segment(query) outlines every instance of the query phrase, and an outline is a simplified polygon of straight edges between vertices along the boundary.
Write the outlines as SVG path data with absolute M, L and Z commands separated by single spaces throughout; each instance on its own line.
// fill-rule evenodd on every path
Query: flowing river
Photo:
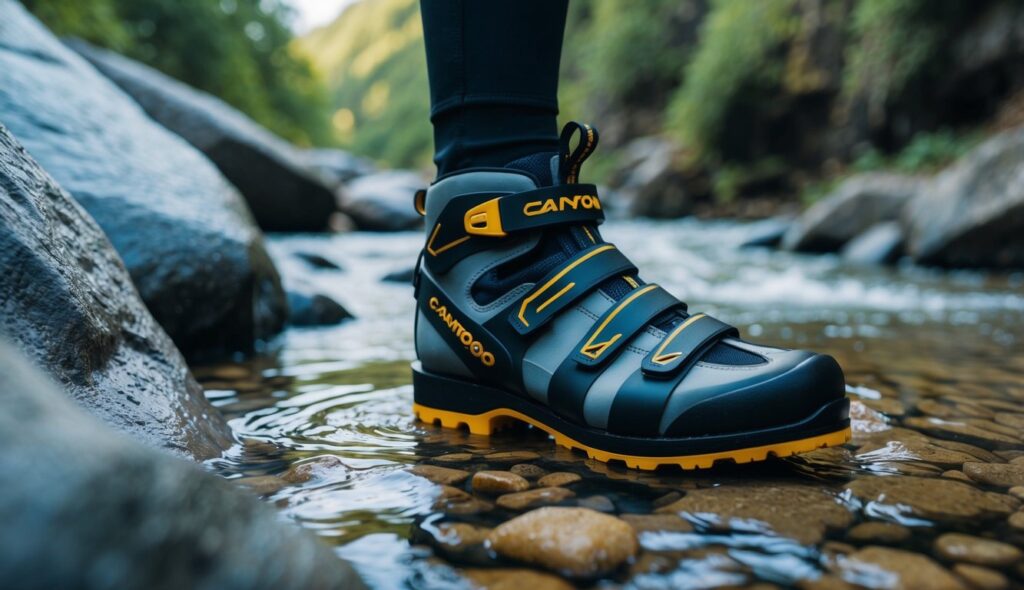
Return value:
M 653 514 L 651 519 L 633 519 L 642 548 L 636 558 L 603 578 L 572 582 L 582 587 L 684 588 L 797 586 L 811 588 L 869 587 L 1020 587 L 1024 582 L 1024 513 L 1019 513 L 1024 472 L 1024 275 L 846 266 L 833 256 L 813 257 L 738 247 L 751 228 L 734 222 L 613 222 L 603 232 L 640 266 L 644 279 L 664 286 L 698 309 L 737 326 L 746 338 L 773 345 L 814 349 L 834 355 L 846 371 L 855 438 L 846 447 L 752 465 L 722 465 L 709 470 L 643 472 L 595 462 L 555 446 L 536 430 L 518 429 L 488 439 L 419 423 L 411 415 L 410 361 L 414 359 L 412 288 L 405 283 L 380 281 L 385 274 L 410 268 L 422 244 L 421 233 L 274 237 L 269 247 L 289 283 L 303 283 L 342 302 L 357 318 L 332 327 L 291 328 L 257 357 L 240 362 L 195 368 L 211 400 L 228 416 L 239 444 L 208 467 L 261 495 L 289 518 L 321 535 L 379 588 L 450 588 L 480 583 L 516 585 L 516 564 L 502 561 L 479 542 L 445 533 L 445 525 L 459 521 L 486 530 L 518 514 L 495 506 L 492 497 L 463 495 L 454 503 L 451 490 L 409 471 L 417 464 L 471 471 L 527 464 L 536 472 L 571 472 L 580 477 L 561 504 L 586 506 L 617 515 Z M 312 253 L 336 262 L 342 270 L 316 269 L 300 257 Z M 471 493 L 467 480 L 452 485 Z

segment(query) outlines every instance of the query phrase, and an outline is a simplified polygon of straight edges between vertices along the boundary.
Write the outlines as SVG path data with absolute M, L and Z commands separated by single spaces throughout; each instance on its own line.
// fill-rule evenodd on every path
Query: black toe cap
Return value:
M 841 367 L 831 356 L 815 354 L 786 371 L 757 382 L 730 389 L 727 384 L 699 392 L 700 399 L 691 405 L 671 423 L 664 434 L 670 437 L 683 437 L 730 434 L 785 426 L 802 421 L 830 403 L 845 396 L 845 379 Z

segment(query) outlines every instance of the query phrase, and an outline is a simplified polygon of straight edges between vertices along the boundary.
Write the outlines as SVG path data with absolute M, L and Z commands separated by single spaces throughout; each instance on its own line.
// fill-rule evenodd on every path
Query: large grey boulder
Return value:
M 895 262 L 901 254 L 904 241 L 903 229 L 898 221 L 886 221 L 875 225 L 846 243 L 840 253 L 843 260 L 850 263 L 862 265 L 885 264 Z
M 122 588 L 260 589 L 365 588 L 352 569 L 306 531 L 282 522 L 272 508 L 197 466 L 138 445 L 114 433 L 75 406 L 7 344 L 0 343 L 0 505 L 0 587 L 36 589 L 61 588 L 101 589 Z
M 921 188 L 923 182 L 918 178 L 892 174 L 873 173 L 857 175 L 846 180 L 835 190 L 805 212 L 789 229 L 783 239 L 782 244 L 785 249 L 808 252 L 835 252 L 850 240 L 878 223 L 898 219 L 904 206 Z
M 615 191 L 617 198 L 625 203 L 632 215 L 655 218 L 677 218 L 692 214 L 696 204 L 709 198 L 711 193 L 710 179 L 704 170 L 684 170 L 680 164 L 681 150 L 675 143 L 660 137 L 642 137 L 632 141 L 623 148 L 617 169 L 613 174 L 609 184 Z
M 376 172 L 376 168 L 372 162 L 365 158 L 360 157 L 341 149 L 326 148 L 307 149 L 303 153 L 303 159 L 306 165 L 317 173 L 325 184 L 335 189 L 352 180 Z
M 240 191 L 247 201 L 260 227 L 268 231 L 318 231 L 327 229 L 329 218 L 336 208 L 333 192 L 305 162 L 301 152 L 218 98 L 190 87 L 152 68 L 109 51 L 93 47 L 80 40 L 72 40 L 67 43 L 137 101 L 150 116 L 203 152 Z
M 229 428 L 206 399 L 175 347 L 144 306 L 116 252 L 98 226 L 81 207 L 51 180 L 0 125 L 0 334 L 5 334 L 66 389 L 82 406 L 111 425 L 150 446 L 162 448 L 199 460 L 215 456 L 232 443 Z M 0 387 L 0 395 L 10 393 Z
M 993 137 L 974 149 L 951 167 L 938 175 L 904 210 L 903 221 L 906 227 L 909 253 L 918 263 L 951 267 L 987 267 L 1024 268 L 1024 128 L 1019 128 Z
M 287 308 L 278 275 L 264 249 L 261 236 L 238 193 L 202 154 L 149 118 L 136 103 L 52 35 L 16 1 L 0 0 L 0 120 L 34 157 L 98 222 L 119 252 L 147 306 L 184 352 L 250 349 L 254 340 L 274 334 L 283 324 Z
M 427 183 L 415 172 L 403 170 L 395 170 L 375 173 L 357 178 L 347 184 L 341 192 L 341 208 L 352 220 L 358 229 L 370 231 L 397 231 L 415 229 L 422 226 L 422 218 L 414 209 L 414 196 L 417 190 L 424 188 Z

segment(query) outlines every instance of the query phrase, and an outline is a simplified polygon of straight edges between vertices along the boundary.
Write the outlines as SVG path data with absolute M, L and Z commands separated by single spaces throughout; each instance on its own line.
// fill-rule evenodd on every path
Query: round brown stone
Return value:
M 882 505 L 908 507 L 913 514 L 928 519 L 940 520 L 947 519 L 969 519 L 983 517 L 1004 516 L 1016 510 L 1021 502 L 1009 496 L 984 492 L 966 483 L 943 478 L 928 478 L 905 476 L 884 477 L 870 476 L 854 480 L 847 485 L 848 490 L 856 497 L 866 502 L 876 502 Z
M 581 476 L 575 473 L 567 472 L 556 472 L 543 476 L 538 481 L 538 485 L 545 487 L 559 487 L 575 483 L 582 480 Z
M 843 528 L 849 525 L 853 518 L 849 510 L 837 501 L 836 497 L 823 489 L 807 485 L 777 484 L 752 486 L 722 486 L 694 490 L 675 502 L 658 509 L 658 513 L 688 514 L 705 521 L 709 515 L 713 516 L 710 527 L 721 530 L 733 530 L 736 526 L 761 530 L 768 529 L 778 535 L 795 539 L 805 544 L 815 544 L 821 541 L 828 529 Z
M 576 578 L 590 578 L 611 572 L 636 554 L 639 548 L 634 529 L 628 524 L 617 518 L 587 509 L 549 507 L 535 510 L 512 519 L 494 529 L 489 538 L 491 546 L 497 553 L 511 559 L 539 566 Z
M 957 533 L 948 533 L 940 536 L 935 542 L 935 551 L 939 556 L 952 561 L 964 562 L 982 566 L 1005 567 L 1019 561 L 1024 554 L 1020 549 L 1003 542 Z
M 954 566 L 952 571 L 970 584 L 971 587 L 980 590 L 1006 590 L 1009 586 L 1009 580 L 1001 573 L 991 569 L 979 566 L 961 563 Z
M 870 546 L 836 560 L 835 567 L 841 572 L 844 579 L 856 579 L 885 581 L 878 586 L 900 590 L 928 589 L 933 590 L 966 590 L 966 586 L 948 571 L 931 559 L 923 555 L 893 548 Z
M 498 506 L 509 510 L 523 510 L 549 504 L 555 504 L 575 496 L 574 492 L 565 488 L 551 487 L 545 487 L 520 492 L 505 494 L 497 498 L 496 502 Z
M 469 472 L 463 470 L 423 464 L 413 466 L 409 471 L 415 475 L 425 478 L 434 483 L 446 485 L 457 485 L 466 480 L 470 476 Z
M 530 487 L 530 483 L 523 477 L 508 471 L 477 471 L 472 478 L 472 486 L 473 490 L 480 493 L 493 494 L 502 494 L 525 491 Z
M 847 538 L 853 541 L 862 542 L 871 542 L 889 544 L 896 544 L 905 541 L 911 537 L 911 531 L 906 527 L 894 523 L 880 522 L 865 522 L 857 525 L 850 529 L 847 533 Z
M 474 568 L 461 570 L 461 574 L 471 582 L 475 587 L 484 590 L 521 590 L 525 588 L 532 590 L 574 590 L 575 586 L 561 578 L 551 574 L 527 569 L 511 568 Z
M 535 465 L 527 463 L 513 465 L 510 469 L 511 472 L 521 476 L 529 480 L 533 480 L 542 477 L 548 473 L 545 469 Z
M 326 455 L 293 465 L 289 469 L 281 478 L 288 483 L 300 483 L 316 479 L 320 479 L 333 476 L 343 477 L 347 474 L 348 468 L 338 456 Z
M 1024 464 L 1006 463 L 1001 464 L 997 463 L 967 462 L 963 466 L 964 473 L 973 480 L 989 485 L 1008 488 L 1016 486 L 1024 486 Z

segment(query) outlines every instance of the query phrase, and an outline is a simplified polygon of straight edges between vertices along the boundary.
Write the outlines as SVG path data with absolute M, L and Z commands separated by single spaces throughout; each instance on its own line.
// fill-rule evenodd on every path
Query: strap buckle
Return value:
M 503 228 L 499 203 L 501 197 L 496 197 L 470 208 L 464 215 L 464 226 L 467 234 L 480 236 L 503 237 L 507 235 Z

